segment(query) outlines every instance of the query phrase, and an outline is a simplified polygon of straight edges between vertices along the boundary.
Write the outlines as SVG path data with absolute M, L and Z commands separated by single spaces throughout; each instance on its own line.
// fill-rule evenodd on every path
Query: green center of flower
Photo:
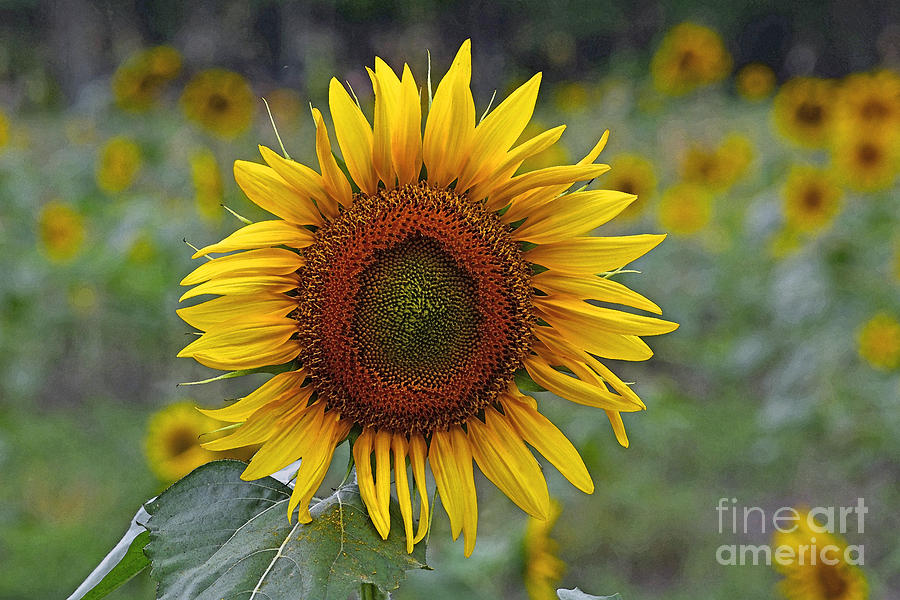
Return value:
M 475 283 L 434 240 L 420 236 L 415 236 L 389 249 L 377 252 L 372 263 L 360 276 L 353 330 L 360 347 L 360 359 L 370 368 L 379 372 L 390 382 L 414 381 L 421 385 L 434 384 L 435 374 L 449 371 L 465 358 L 465 354 L 476 342 L 479 317 L 474 301 Z

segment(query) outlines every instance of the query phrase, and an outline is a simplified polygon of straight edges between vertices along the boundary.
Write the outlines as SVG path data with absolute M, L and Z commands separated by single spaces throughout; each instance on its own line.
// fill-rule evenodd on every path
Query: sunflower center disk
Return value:
M 464 421 L 485 407 L 508 384 L 531 344 L 531 292 L 529 271 L 507 229 L 495 215 L 449 190 L 435 189 L 422 182 L 369 196 L 357 195 L 353 207 L 318 232 L 316 244 L 309 248 L 299 287 L 301 359 L 310 372 L 319 394 L 329 405 L 359 423 L 393 431 L 426 433 Z

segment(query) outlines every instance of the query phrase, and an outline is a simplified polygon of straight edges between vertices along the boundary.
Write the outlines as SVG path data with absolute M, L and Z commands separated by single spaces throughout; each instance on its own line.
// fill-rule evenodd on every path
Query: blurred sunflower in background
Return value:
M 857 346 L 859 355 L 873 367 L 880 370 L 893 370 L 900 367 L 900 322 L 892 315 L 886 312 L 880 312 L 874 316 L 859 329 L 857 336 Z
M 836 120 L 840 129 L 857 133 L 864 131 L 879 133 L 890 131 L 897 135 L 900 128 L 900 75 L 892 71 L 883 70 L 873 73 L 859 73 L 848 76 L 839 86 L 835 107 Z
M 248 396 L 225 408 L 203 412 L 213 418 L 241 425 L 228 436 L 203 445 L 214 451 L 263 444 L 241 477 L 250 480 L 269 475 L 301 458 L 287 517 L 299 506 L 299 521 L 310 521 L 308 503 L 326 474 L 336 446 L 355 430 L 352 448 L 360 493 L 379 535 L 388 537 L 392 478 L 397 494 L 409 552 L 426 535 L 430 520 L 424 468 L 429 464 L 455 539 L 463 532 L 467 557 L 474 550 L 478 513 L 472 464 L 529 515 L 546 520 L 552 509 L 544 475 L 526 443 L 538 450 L 578 488 L 591 493 L 594 485 L 576 449 L 519 389 L 515 378 L 529 377 L 540 386 L 570 401 L 605 410 L 620 444 L 628 443 L 620 414 L 645 408 L 633 390 L 597 359 L 645 360 L 653 354 L 640 336 L 670 333 L 678 324 L 585 301 L 598 300 L 660 314 L 659 306 L 607 276 L 660 244 L 664 235 L 597 237 L 585 235 L 620 213 L 635 197 L 618 191 L 569 189 L 610 169 L 594 162 L 607 142 L 608 131 L 580 162 L 514 175 L 524 160 L 555 144 L 565 127 L 554 128 L 514 146 L 533 114 L 541 76 L 535 75 L 477 123 L 472 93 L 470 41 L 465 41 L 434 94 L 422 134 L 420 87 L 407 65 L 399 76 L 380 58 L 369 73 L 375 93 L 373 126 L 337 78 L 330 81 L 329 105 L 349 179 L 337 164 L 322 114 L 315 108 L 317 171 L 260 147 L 266 165 L 237 160 L 234 170 L 237 183 L 253 202 L 280 218 L 251 224 L 194 255 L 236 252 L 204 263 L 181 282 L 192 287 L 181 300 L 214 293 L 220 297 L 177 311 L 187 323 L 205 333 L 178 353 L 215 369 L 234 370 L 280 365 L 284 370 Z M 414 531 L 410 479 L 419 495 L 418 528 Z
M 656 192 L 657 180 L 653 165 L 648 159 L 640 155 L 627 153 L 616 156 L 611 163 L 611 171 L 605 179 L 604 183 L 609 189 L 616 190 L 629 194 L 635 195 L 636 199 L 623 210 L 620 216 L 624 218 L 635 218 L 643 213 Z
M 69 204 L 58 200 L 54 200 L 44 205 L 39 213 L 38 222 L 38 233 L 41 250 L 51 261 L 61 263 L 68 262 L 75 258 L 82 248 L 85 235 L 85 229 L 82 215 Z
M 688 148 L 681 161 L 681 178 L 685 182 L 702 186 L 713 192 L 725 191 L 736 183 L 746 172 L 753 158 L 753 148 L 749 140 L 744 135 L 734 133 L 727 136 L 720 145 L 713 148 L 700 144 L 695 144 Z
M 112 85 L 113 95 L 117 105 L 124 110 L 136 112 L 145 111 L 156 104 L 169 82 L 179 75 L 182 65 L 181 55 L 174 47 L 164 45 L 143 50 L 133 55 L 121 64 L 112 77 Z
M 126 136 L 117 136 L 107 141 L 101 149 L 97 158 L 95 169 L 95 178 L 98 185 L 102 190 L 111 193 L 121 192 L 131 187 L 143 164 L 142 153 L 136 141 Z
M 224 193 L 221 173 L 215 156 L 212 151 L 207 148 L 202 148 L 193 152 L 190 157 L 190 163 L 192 179 L 195 195 L 195 206 L 199 215 L 208 222 L 217 223 L 221 220 L 223 197 Z
M 786 226 L 794 230 L 810 233 L 828 227 L 841 209 L 842 190 L 835 182 L 831 172 L 806 165 L 794 165 L 788 175 L 782 193 L 782 205 Z
M 736 79 L 736 88 L 739 95 L 743 98 L 749 101 L 760 101 L 769 97 L 772 93 L 776 83 L 776 79 L 774 71 L 767 65 L 760 63 L 750 63 L 742 68 L 738 73 Z
M 712 29 L 695 23 L 685 22 L 674 27 L 666 34 L 652 58 L 650 68 L 653 81 L 657 90 L 670 95 L 683 95 L 703 86 L 720 81 L 726 77 L 731 69 L 732 61 L 720 35 Z
M 862 571 L 856 566 L 848 563 L 845 558 L 846 541 L 819 526 L 814 529 L 810 526 L 808 512 L 798 511 L 800 516 L 796 522 L 794 531 L 788 532 L 777 531 L 773 537 L 773 546 L 779 547 L 784 546 L 792 549 L 793 558 L 789 560 L 779 560 L 779 554 L 775 554 L 774 567 L 786 577 L 778 585 L 779 592 L 789 600 L 866 600 L 868 596 L 868 584 Z M 824 551 L 825 557 L 819 554 Z
M 227 458 L 247 460 L 252 452 L 213 452 L 202 447 L 201 441 L 218 437 L 209 433 L 229 424 L 218 421 L 198 412 L 192 401 L 182 401 L 167 406 L 154 413 L 148 422 L 144 445 L 148 466 L 162 483 L 171 483 L 183 477 L 198 467 L 211 461 Z
M 2 149 L 8 144 L 10 136 L 10 132 L 9 131 L 10 127 L 8 118 L 5 113 L 1 108 L 0 111 L 0 149 Z
M 181 99 L 181 105 L 186 116 L 205 130 L 217 136 L 228 139 L 233 138 L 247 131 L 251 124 L 254 111 L 255 101 L 249 82 L 242 76 L 234 72 L 222 69 L 210 69 L 201 72 L 194 76 L 185 87 Z
M 692 183 L 678 183 L 667 189 L 663 194 L 657 207 L 657 216 L 660 226 L 673 234 L 685 236 L 694 235 L 707 227 L 712 220 L 712 196 L 706 188 Z
M 834 140 L 831 151 L 831 159 L 835 172 L 845 186 L 854 190 L 868 192 L 883 190 L 892 185 L 900 168 L 900 133 L 891 130 L 873 131 L 855 129 L 841 131 Z
M 561 512 L 561 508 L 557 500 L 551 500 L 550 512 L 547 519 L 543 520 L 533 518 L 529 518 L 526 528 L 524 539 L 524 584 L 530 600 L 558 600 L 556 591 L 565 571 L 566 565 L 558 556 L 559 544 L 549 536 Z
M 778 91 L 773 101 L 772 116 L 778 132 L 788 139 L 802 146 L 809 147 L 823 147 L 827 145 L 833 130 L 837 84 L 830 80 L 811 77 L 799 77 L 786 82 Z

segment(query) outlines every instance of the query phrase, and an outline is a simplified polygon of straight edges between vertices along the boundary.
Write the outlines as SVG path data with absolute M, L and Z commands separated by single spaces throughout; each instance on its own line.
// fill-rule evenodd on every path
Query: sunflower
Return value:
M 846 78 L 839 87 L 835 108 L 836 120 L 840 129 L 850 131 L 896 131 L 900 126 L 900 75 L 887 70 L 874 73 L 857 73 Z
M 10 136 L 10 132 L 9 121 L 5 113 L 0 109 L 0 149 L 4 148 L 8 144 Z
M 857 335 L 858 354 L 873 367 L 880 370 L 892 370 L 900 367 L 900 323 L 897 318 L 885 312 L 880 312 L 874 316 L 861 327 Z
M 199 215 L 209 222 L 216 223 L 222 218 L 223 186 L 221 173 L 215 155 L 207 148 L 195 150 L 190 157 L 192 180 L 195 193 L 195 205 Z
M 686 22 L 674 27 L 666 34 L 651 60 L 651 74 L 656 88 L 661 92 L 672 95 L 683 95 L 703 86 L 722 80 L 729 72 L 732 63 L 731 58 L 719 34 L 711 29 L 694 23 Z
M 246 79 L 234 72 L 222 69 L 210 69 L 197 74 L 187 83 L 181 98 L 181 104 L 186 116 L 206 130 L 222 138 L 233 138 L 245 132 L 251 125 L 255 100 L 250 86 Z
M 772 92 L 774 88 L 776 80 L 774 72 L 769 66 L 759 63 L 750 63 L 742 68 L 738 73 L 736 79 L 736 88 L 740 96 L 749 101 L 759 101 L 768 97 Z
M 38 226 L 39 240 L 43 251 L 51 261 L 61 263 L 69 262 L 80 252 L 85 236 L 85 230 L 81 214 L 70 205 L 61 201 L 51 201 L 41 209 L 38 219 Z
M 854 131 L 841 131 L 834 140 L 831 151 L 831 158 L 835 171 L 846 186 L 857 191 L 870 192 L 887 189 L 892 185 L 900 168 L 900 136 L 893 130 L 872 131 L 856 130 Z
M 123 136 L 117 136 L 109 140 L 101 149 L 96 161 L 95 176 L 98 186 L 105 191 L 112 193 L 120 192 L 129 188 L 133 183 L 142 166 L 143 161 L 140 147 L 133 139 Z
M 783 210 L 787 226 L 794 230 L 808 232 L 822 229 L 829 225 L 840 210 L 842 191 L 834 181 L 830 171 L 815 168 L 814 166 L 793 166 L 788 176 L 783 189 Z
M 574 114 L 584 112 L 589 105 L 590 95 L 590 91 L 585 84 L 575 81 L 559 83 L 555 89 L 553 95 L 553 99 L 556 109 L 565 114 Z
M 677 183 L 664 192 L 657 208 L 658 221 L 662 227 L 678 235 L 689 236 L 697 233 L 708 226 L 712 217 L 712 199 L 708 191 L 704 188 L 695 184 L 687 183 Z
M 700 144 L 693 144 L 686 152 L 681 162 L 681 176 L 684 181 L 704 187 L 712 191 L 724 191 L 731 187 L 745 174 L 753 156 L 753 148 L 749 140 L 745 136 L 734 133 L 726 138 L 720 145 L 714 148 Z
M 834 119 L 834 99 L 837 89 L 833 81 L 811 77 L 797 77 L 784 84 L 774 98 L 772 114 L 777 130 L 787 138 L 802 146 L 811 147 L 824 147 L 829 140 L 832 132 Z
M 550 513 L 546 520 L 529 518 L 525 533 L 524 542 L 525 565 L 524 578 L 525 586 L 530 600 L 558 600 L 556 590 L 565 570 L 565 564 L 558 556 L 559 543 L 549 537 L 551 531 L 561 512 L 561 507 L 557 501 L 551 500 Z
M 619 154 L 611 163 L 611 170 L 604 184 L 610 189 L 619 191 L 636 196 L 636 200 L 623 210 L 621 216 L 625 218 L 635 218 L 643 212 L 655 193 L 657 184 L 657 179 L 652 163 L 644 157 L 636 154 Z
M 201 446 L 201 436 L 209 438 L 206 434 L 229 424 L 213 419 L 198 412 L 191 401 L 182 401 L 165 407 L 154 414 L 148 422 L 146 436 L 144 442 L 145 452 L 150 468 L 161 481 L 168 483 L 176 481 L 200 466 L 213 460 L 227 458 L 248 459 L 249 453 L 215 452 L 207 450 Z
M 419 86 L 407 65 L 399 76 L 380 58 L 369 72 L 375 92 L 374 127 L 337 78 L 330 81 L 329 104 L 349 180 L 335 159 L 323 115 L 314 108 L 319 172 L 260 147 L 266 165 L 237 160 L 234 171 L 237 183 L 252 201 L 280 218 L 247 225 L 221 241 L 201 249 L 194 256 L 240 251 L 202 264 L 181 282 L 193 286 L 181 300 L 211 293 L 222 296 L 178 311 L 187 324 L 206 332 L 179 353 L 210 367 L 227 370 L 279 367 L 285 370 L 233 405 L 204 413 L 240 425 L 231 435 L 205 445 L 212 451 L 263 443 L 242 476 L 247 481 L 271 474 L 302 457 L 287 514 L 309 522 L 308 503 L 325 476 L 336 446 L 350 435 L 360 494 L 381 537 L 388 537 L 392 477 L 402 513 L 408 551 L 425 536 L 430 521 L 424 469 L 429 464 L 455 539 L 463 531 L 467 557 L 474 548 L 478 516 L 472 462 L 525 512 L 544 520 L 551 514 L 545 477 L 526 443 L 538 450 L 578 488 L 590 493 L 594 486 L 575 448 L 516 385 L 525 377 L 568 400 L 606 410 L 619 443 L 628 444 L 620 414 L 645 408 L 635 393 L 596 358 L 643 360 L 653 354 L 639 336 L 674 331 L 675 323 L 585 302 L 594 299 L 660 313 L 657 305 L 606 276 L 655 247 L 665 236 L 592 237 L 583 235 L 620 213 L 635 196 L 609 190 L 565 192 L 575 184 L 602 175 L 610 167 L 593 163 L 607 142 L 608 131 L 578 164 L 552 167 L 514 176 L 522 161 L 555 143 L 565 127 L 557 127 L 513 147 L 533 113 L 541 75 L 533 76 L 476 125 L 472 92 L 470 42 L 466 40 L 435 91 L 423 130 Z M 414 533 L 410 481 L 419 495 L 419 525 Z
M 167 84 L 179 74 L 182 64 L 181 56 L 177 50 L 169 46 L 157 46 L 137 53 L 127 59 L 115 72 L 112 79 L 113 95 L 118 106 L 126 110 L 137 112 L 144 111 L 152 107 L 162 94 Z
M 775 568 L 786 576 L 779 584 L 779 592 L 789 600 L 866 600 L 868 596 L 868 584 L 860 568 L 846 561 L 846 542 L 819 525 L 811 527 L 809 513 L 800 511 L 794 531 L 786 532 L 777 531 L 773 537 L 773 546 L 791 548 L 792 558 L 788 560 L 779 560 L 776 553 Z

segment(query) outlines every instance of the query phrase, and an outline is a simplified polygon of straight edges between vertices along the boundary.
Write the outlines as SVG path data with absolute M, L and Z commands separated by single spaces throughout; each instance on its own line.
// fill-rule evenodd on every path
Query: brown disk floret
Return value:
M 356 194 L 352 207 L 318 231 L 316 243 L 306 250 L 306 264 L 300 273 L 298 321 L 302 363 L 310 372 L 319 397 L 357 423 L 391 431 L 428 433 L 462 423 L 485 407 L 509 384 L 530 346 L 532 321 L 530 272 L 508 230 L 493 213 L 450 190 L 434 188 L 423 182 L 369 195 Z

